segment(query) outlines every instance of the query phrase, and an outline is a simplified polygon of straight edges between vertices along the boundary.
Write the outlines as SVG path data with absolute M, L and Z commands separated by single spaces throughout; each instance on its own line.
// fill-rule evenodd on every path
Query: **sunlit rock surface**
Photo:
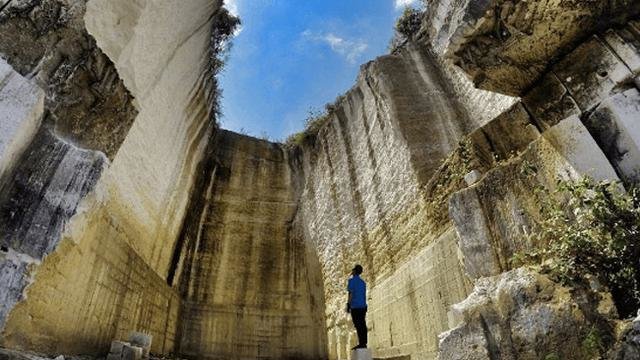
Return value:
M 180 331 L 180 353 L 186 356 L 214 358 L 274 358 L 317 359 L 326 358 L 326 335 L 324 328 L 323 288 L 318 276 L 319 268 L 312 245 L 293 229 L 292 222 L 297 206 L 292 184 L 293 178 L 287 151 L 280 145 L 222 130 L 216 139 L 215 166 L 211 181 L 211 192 L 204 203 L 194 236 L 185 239 L 179 286 L 183 300 Z
M 211 99 L 217 93 L 210 66 L 211 25 L 220 13 L 221 1 L 121 0 L 16 0 L 0 2 L 0 130 L 0 344 L 21 359 L 27 350 L 43 353 L 42 359 L 61 354 L 106 355 L 113 339 L 127 339 L 130 330 L 152 334 L 151 353 L 209 359 L 349 359 L 356 335 L 344 309 L 349 269 L 360 262 L 369 287 L 369 346 L 374 358 L 411 359 L 566 358 L 584 358 L 583 342 L 591 327 L 621 328 L 607 345 L 611 359 L 629 359 L 637 353 L 636 323 L 620 321 L 606 291 L 562 287 L 531 270 L 513 269 L 512 255 L 539 246 L 529 240 L 541 218 L 536 188 L 554 189 L 558 179 L 573 180 L 585 175 L 604 180 L 620 180 L 626 189 L 639 182 L 640 32 L 637 1 L 430 1 L 420 32 L 397 50 L 363 65 L 354 86 L 336 103 L 318 132 L 301 135 L 299 144 L 276 144 L 218 129 Z
M 469 297 L 462 302 L 452 306 L 450 319 L 454 324 L 458 321 L 462 324 L 440 335 L 439 360 L 463 360 L 516 359 L 522 358 L 539 359 L 551 358 L 566 359 L 588 359 L 594 355 L 584 341 L 593 327 L 601 329 L 611 325 L 609 315 L 605 310 L 613 307 L 609 294 L 589 293 L 574 293 L 572 289 L 560 286 L 536 272 L 522 268 L 517 270 L 506 272 L 499 276 L 480 279 Z
M 0 116 L 0 183 L 4 174 L 14 167 L 19 157 L 34 137 L 41 121 L 44 108 L 44 92 L 33 82 L 23 77 L 15 71 L 4 60 L 0 59 L 0 102 L 2 109 Z
M 39 266 L 17 264 L 9 268 L 15 273 L 4 286 L 13 289 L 32 282 L 8 317 L 3 330 L 1 342 L 3 346 L 51 353 L 102 354 L 114 338 L 123 337 L 133 330 L 150 332 L 154 336 L 153 353 L 174 352 L 180 298 L 166 281 L 175 242 L 181 227 L 197 165 L 213 131 L 207 95 L 210 23 L 220 4 L 208 1 L 192 2 L 193 7 L 181 7 L 189 21 L 164 33 L 156 32 L 148 18 L 175 16 L 176 4 L 170 1 L 141 4 L 122 2 L 112 13 L 90 2 L 85 13 L 85 1 L 67 2 L 47 1 L 35 3 L 21 1 L 9 3 L 0 21 L 0 51 L 19 72 L 37 71 L 36 79 L 48 90 L 45 106 L 52 117 L 44 120 L 36 141 L 24 153 L 24 161 L 3 189 L 3 222 L 13 225 L 2 229 L 3 247 L 35 257 L 36 263 L 49 253 Z M 150 68 L 144 58 L 123 60 L 111 53 L 117 49 L 106 47 L 107 55 L 102 54 L 84 28 L 85 20 L 92 25 L 92 14 L 106 19 L 116 17 L 124 7 L 127 16 L 138 17 L 127 31 L 141 36 L 156 35 L 167 53 L 160 65 Z M 88 103 L 88 118 L 76 118 L 75 107 L 57 110 L 70 89 L 77 89 L 82 95 L 99 94 Z M 118 76 L 143 71 L 151 71 L 145 84 L 127 89 Z M 94 123 L 87 132 L 65 131 L 68 119 L 87 124 L 90 118 L 108 127 L 102 129 Z M 50 28 L 32 29 L 33 24 L 44 25 L 27 19 L 41 13 L 58 16 Z M 92 153 L 104 170 L 83 173 L 86 155 Z M 89 49 L 89 54 L 68 54 L 65 44 L 77 41 L 82 42 L 72 49 Z M 77 71 L 88 71 L 93 76 L 104 76 L 104 80 L 91 80 Z M 104 30 L 98 40 L 107 43 L 112 35 Z M 28 39 L 35 43 L 18 50 L 18 44 Z M 94 143 L 89 133 L 95 130 L 101 134 Z M 15 212 L 33 213 L 34 220 Z M 124 106 L 120 102 L 120 93 L 126 94 Z M 176 40 L 167 45 L 167 36 L 174 36 Z M 111 105 L 117 107 L 117 112 L 109 115 Z M 167 101 L 169 89 L 177 92 Z M 8 36 L 17 33 L 25 39 Z M 82 81 L 73 80 L 82 75 Z
M 544 73 L 549 63 L 566 54 L 592 34 L 627 22 L 640 12 L 640 4 L 633 0 L 611 1 L 559 1 L 537 0 L 526 1 L 492 0 L 473 1 L 427 0 L 429 11 L 425 21 L 425 29 L 436 52 L 453 59 L 470 75 L 477 86 L 484 89 L 512 95 L 519 95 L 532 86 Z

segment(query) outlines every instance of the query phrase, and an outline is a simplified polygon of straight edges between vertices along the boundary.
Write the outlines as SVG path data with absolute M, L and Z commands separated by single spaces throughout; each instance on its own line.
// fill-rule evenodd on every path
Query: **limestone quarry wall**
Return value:
M 259 358 L 272 358 L 319 359 L 326 358 L 326 341 L 322 285 L 318 277 L 317 261 L 313 260 L 314 252 L 305 239 L 293 230 L 292 223 L 297 206 L 292 184 L 293 179 L 287 152 L 279 145 L 222 130 L 217 137 L 215 149 L 215 170 L 212 175 L 210 193 L 203 205 L 202 215 L 193 226 L 199 229 L 193 236 L 185 240 L 182 273 L 178 278 L 183 300 L 181 318 L 179 354 L 196 358 L 252 359 Z
M 152 352 L 168 353 L 174 350 L 180 299 L 166 280 L 196 172 L 215 127 L 210 113 L 209 50 L 212 19 L 222 3 L 214 1 L 190 1 L 188 7 L 171 1 L 101 2 L 20 1 L 7 3 L 1 18 L 0 54 L 18 71 L 46 89 L 45 107 L 47 114 L 33 141 L 7 179 L 2 190 L 2 287 L 10 290 L 1 312 L 3 328 L 0 344 L 6 346 L 50 353 L 105 353 L 112 339 L 126 337 L 130 330 L 149 332 L 154 338 Z M 58 15 L 49 26 L 37 16 Z M 78 94 L 90 97 L 82 107 L 76 101 Z M 33 47 L 20 47 L 27 37 L 33 37 Z M 65 102 L 67 91 L 74 102 Z M 10 38 L 19 33 L 26 38 Z M 159 27 L 158 18 L 166 21 Z
M 450 305 L 466 297 L 469 286 L 457 257 L 457 237 L 446 217 L 438 219 L 431 179 L 438 176 L 444 184 L 447 180 L 441 167 L 444 161 L 457 147 L 460 140 L 492 115 L 471 119 L 469 105 L 486 94 L 472 94 L 470 84 L 456 74 L 447 73 L 429 50 L 416 44 L 409 44 L 395 54 L 383 57 L 364 65 L 355 87 L 348 92 L 315 138 L 307 141 L 297 153 L 299 177 L 300 208 L 297 219 L 306 236 L 317 248 L 324 283 L 330 359 L 346 359 L 355 340 L 352 326 L 344 310 L 346 299 L 346 281 L 354 264 L 359 263 L 365 267 L 364 277 L 369 286 L 369 310 L 370 343 L 377 357 L 410 356 L 414 358 L 434 358 L 437 350 L 437 335 L 448 328 L 446 314 Z M 505 97 L 485 108 L 489 113 L 510 105 L 515 100 Z M 468 95 L 463 103 L 455 94 L 466 91 Z M 483 111 L 474 109 L 476 115 Z

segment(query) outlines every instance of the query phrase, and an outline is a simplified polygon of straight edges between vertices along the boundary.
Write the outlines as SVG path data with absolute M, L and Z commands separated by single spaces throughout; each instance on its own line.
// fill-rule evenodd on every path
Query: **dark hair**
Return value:
M 358 275 L 362 274 L 363 270 L 363 267 L 361 265 L 357 264 L 358 265 L 355 265 L 353 269 L 354 273 Z

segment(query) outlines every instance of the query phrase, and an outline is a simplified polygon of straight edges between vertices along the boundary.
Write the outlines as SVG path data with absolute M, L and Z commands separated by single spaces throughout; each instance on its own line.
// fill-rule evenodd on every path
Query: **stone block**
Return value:
M 368 349 L 355 349 L 351 351 L 351 360 L 373 360 L 372 355 L 370 350 Z
M 143 349 L 143 357 L 148 357 L 150 352 L 152 341 L 152 335 L 139 332 L 131 332 L 129 335 L 129 341 L 131 345 L 139 347 Z
M 640 74 L 640 38 L 635 35 L 636 30 L 629 24 L 627 27 L 615 30 L 611 29 L 606 32 L 603 36 L 603 39 L 607 44 L 635 75 Z
M 474 184 L 479 181 L 482 175 L 478 170 L 473 170 L 464 176 L 464 178 L 465 182 L 470 186 Z
M 451 197 L 449 205 L 449 213 L 456 227 L 459 239 L 458 243 L 463 257 L 463 262 L 466 274 L 473 279 L 498 274 L 503 270 L 494 248 L 494 237 L 490 229 L 490 225 L 484 211 L 481 198 L 480 198 L 476 189 L 472 187 L 453 194 Z
M 546 74 L 537 85 L 526 94 L 522 100 L 529 112 L 542 129 L 547 129 L 564 119 L 572 115 L 579 115 L 581 111 L 576 102 L 567 89 L 553 72 Z
M 632 82 L 633 76 L 629 69 L 599 38 L 595 36 L 584 43 L 553 67 L 554 72 L 569 91 L 582 111 L 590 110 L 601 101 L 611 96 L 615 89 L 625 82 Z
M 124 360 L 141 360 L 143 356 L 143 350 L 142 348 L 137 346 L 125 345 L 124 347 L 123 345 L 122 358 Z
M 521 103 L 517 103 L 480 128 L 473 131 L 468 137 L 473 145 L 474 153 L 480 163 L 482 169 L 487 170 L 495 166 L 495 162 L 505 160 L 521 152 L 533 141 L 541 135 L 533 123 L 533 119 L 530 117 L 525 108 Z
M 564 120 L 544 133 L 542 138 L 551 145 L 560 157 L 574 172 L 573 176 L 588 176 L 597 181 L 607 180 L 611 180 L 615 181 L 619 179 L 615 171 L 596 142 L 581 121 L 576 115 Z
M 628 183 L 636 184 L 640 183 L 640 92 L 634 88 L 614 96 L 603 101 L 589 117 L 585 120 L 585 124 L 623 180 Z
M 122 359 L 122 355 L 121 353 L 115 354 L 109 353 L 107 356 L 106 360 L 120 360 Z
M 29 258 L 17 253 L 11 249 L 8 251 L 0 251 L 0 329 L 3 328 L 6 319 L 16 303 L 23 299 L 23 292 L 29 281 L 30 274 L 29 273 Z
M 109 353 L 112 354 L 116 354 L 119 356 L 121 355 L 125 346 L 129 346 L 132 345 L 128 342 L 126 342 L 115 340 L 116 341 L 112 341 Z
M 35 135 L 40 124 L 44 108 L 44 92 L 34 83 L 23 77 L 13 69 L 10 65 L 0 58 L 0 177 L 15 164 L 19 156 L 27 147 Z

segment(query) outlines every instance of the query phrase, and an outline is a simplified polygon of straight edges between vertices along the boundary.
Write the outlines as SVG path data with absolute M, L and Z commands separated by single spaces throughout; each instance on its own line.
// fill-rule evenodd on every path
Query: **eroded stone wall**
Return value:
M 365 267 L 364 277 L 369 284 L 371 344 L 377 357 L 412 355 L 421 358 L 433 357 L 437 349 L 437 334 L 447 327 L 446 314 L 448 306 L 465 297 L 468 287 L 456 256 L 439 262 L 438 256 L 455 254 L 455 237 L 446 221 L 431 221 L 430 214 L 434 210 L 428 184 L 431 178 L 440 173 L 445 158 L 454 151 L 462 137 L 477 126 L 469 117 L 464 105 L 451 96 L 453 90 L 430 53 L 414 44 L 393 55 L 382 57 L 364 66 L 355 87 L 350 90 L 315 138 L 308 140 L 297 152 L 300 176 L 303 180 L 299 186 L 300 209 L 297 215 L 305 235 L 317 248 L 324 283 L 330 359 L 347 359 L 355 335 L 344 308 L 346 301 L 346 282 L 353 264 L 360 263 Z M 430 326 L 423 326 L 413 318 L 432 322 Z M 411 267 L 420 267 L 412 275 Z
M 322 285 L 317 276 L 317 262 L 312 259 L 315 253 L 303 237 L 294 231 L 292 224 L 297 205 L 292 183 L 293 179 L 287 152 L 279 145 L 222 130 L 217 137 L 215 149 L 215 165 L 208 194 L 196 194 L 207 199 L 201 204 L 205 209 L 195 209 L 200 215 L 192 225 L 196 230 L 184 242 L 182 272 L 177 278 L 183 300 L 181 316 L 179 353 L 185 356 L 212 359 L 243 359 L 270 358 L 325 359 L 326 345 L 323 316 L 324 305 Z
M 222 3 L 217 1 L 191 1 L 187 7 L 171 1 L 154 2 L 46 1 L 41 2 L 13 1 L 2 8 L 0 52 L 18 72 L 35 76 L 35 81 L 47 90 L 45 105 L 47 116 L 30 147 L 22 155 L 22 160 L 2 190 L 3 220 L 12 219 L 11 226 L 2 228 L 2 288 L 7 289 L 13 303 L 1 310 L 8 315 L 0 341 L 1 345 L 41 352 L 105 354 L 112 339 L 126 338 L 129 331 L 146 331 L 154 336 L 152 352 L 169 353 L 175 349 L 179 297 L 167 283 L 167 276 L 197 168 L 216 126 L 211 113 L 210 33 L 214 17 Z M 155 28 L 158 18 L 173 19 L 175 26 L 165 29 Z M 108 30 L 116 25 L 129 36 L 124 39 Z M 150 45 L 155 50 L 136 51 L 140 42 Z M 55 16 L 49 24 L 36 16 Z M 97 49 L 96 40 L 107 54 Z M 25 38 L 9 38 L 18 33 Z M 21 48 L 21 40 L 30 45 Z

